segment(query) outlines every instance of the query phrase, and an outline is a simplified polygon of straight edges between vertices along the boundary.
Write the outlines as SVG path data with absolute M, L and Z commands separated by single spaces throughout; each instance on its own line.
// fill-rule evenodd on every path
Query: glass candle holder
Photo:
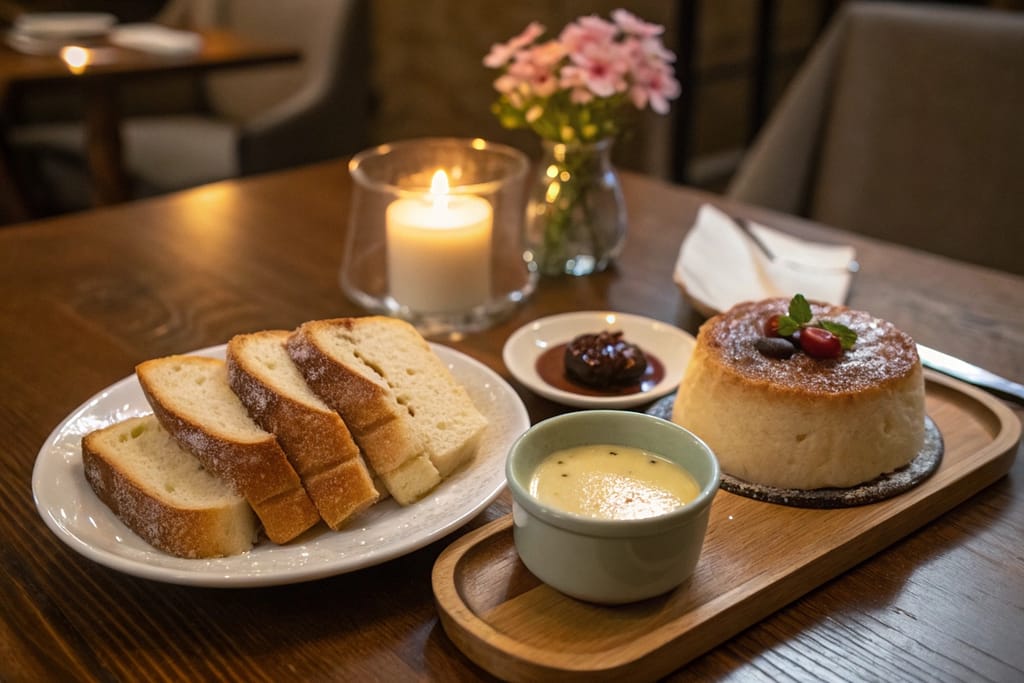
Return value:
M 478 139 L 428 138 L 385 144 L 357 154 L 349 164 L 353 185 L 345 253 L 340 274 L 341 287 L 349 298 L 371 312 L 405 318 L 426 335 L 478 331 L 493 325 L 533 292 L 537 277 L 522 260 L 521 231 L 525 201 L 525 177 L 529 164 L 525 155 L 516 149 Z

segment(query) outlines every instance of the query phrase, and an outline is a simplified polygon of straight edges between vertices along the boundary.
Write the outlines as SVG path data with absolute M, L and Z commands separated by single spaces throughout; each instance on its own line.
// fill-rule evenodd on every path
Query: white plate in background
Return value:
M 98 37 L 106 34 L 117 22 L 116 16 L 110 13 L 94 12 L 40 12 L 20 14 L 14 21 L 13 30 L 17 33 L 53 40 Z

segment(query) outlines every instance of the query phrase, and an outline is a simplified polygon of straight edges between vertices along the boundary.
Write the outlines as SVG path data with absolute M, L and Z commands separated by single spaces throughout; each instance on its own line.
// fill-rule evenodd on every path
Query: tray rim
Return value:
M 506 675 L 510 665 L 516 665 L 521 673 L 528 671 L 531 677 L 610 677 L 626 673 L 660 675 L 684 665 L 694 657 L 680 661 L 671 670 L 655 664 L 642 671 L 646 660 L 656 656 L 678 640 L 690 636 L 694 627 L 705 625 L 705 652 L 797 599 L 793 596 L 771 599 L 764 588 L 751 587 L 747 581 L 701 605 L 700 611 L 721 612 L 714 607 L 725 600 L 731 605 L 730 610 L 739 610 L 748 615 L 740 629 L 716 626 L 706 618 L 700 618 L 688 629 L 678 630 L 678 617 L 646 633 L 644 651 L 638 655 L 632 644 L 617 645 L 587 658 L 587 666 L 574 666 L 553 650 L 542 650 L 501 633 L 473 611 L 459 596 L 455 573 L 462 559 L 482 541 L 509 531 L 512 524 L 510 513 L 459 538 L 443 550 L 433 566 L 432 584 L 436 605 L 443 628 L 455 645 L 474 662 L 493 672 L 498 663 Z M 996 397 L 954 378 L 925 368 L 926 387 L 935 384 L 961 394 L 979 404 L 995 417 L 998 425 L 991 441 L 954 464 L 949 472 L 971 468 L 939 487 L 939 491 L 964 479 L 973 479 L 967 494 L 937 501 L 928 480 L 896 497 L 872 505 L 883 506 L 900 499 L 906 502 L 897 510 L 888 511 L 873 526 L 772 582 L 792 581 L 830 561 L 829 574 L 833 578 L 956 506 L 1004 476 L 1012 466 L 1021 437 L 1022 424 L 1013 411 Z M 882 525 L 899 524 L 898 515 L 927 506 L 926 517 L 908 524 L 904 520 L 894 538 L 855 560 L 836 561 L 835 551 L 862 540 L 865 535 L 882 533 Z M 802 594 L 808 592 L 828 579 L 808 584 Z M 749 594 L 735 598 L 737 592 Z M 454 590 L 446 590 L 449 581 Z

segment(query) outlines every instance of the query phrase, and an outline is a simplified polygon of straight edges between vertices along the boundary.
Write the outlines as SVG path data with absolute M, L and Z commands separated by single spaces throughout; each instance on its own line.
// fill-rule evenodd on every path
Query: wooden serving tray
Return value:
M 914 489 L 885 501 L 864 506 L 827 510 L 779 506 L 720 491 L 714 502 L 702 555 L 692 579 L 667 595 L 626 606 L 605 607 L 570 599 L 539 581 L 519 560 L 513 542 L 511 516 L 499 519 L 457 540 L 440 555 L 433 569 L 433 588 L 443 628 L 455 644 L 474 662 L 499 677 L 511 680 L 565 680 L 654 679 L 674 670 L 937 517 L 1005 475 L 1011 467 L 1021 435 L 1021 421 L 997 399 L 963 383 L 926 370 L 926 406 L 943 436 L 946 451 L 937 472 Z

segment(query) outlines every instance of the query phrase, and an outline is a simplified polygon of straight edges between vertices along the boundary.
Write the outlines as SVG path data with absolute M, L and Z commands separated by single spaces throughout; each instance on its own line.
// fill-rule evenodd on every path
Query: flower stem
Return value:
M 568 273 L 577 274 L 603 268 L 606 263 L 613 244 L 617 237 L 618 214 L 616 201 L 608 202 L 601 196 L 609 191 L 604 185 L 605 167 L 612 140 L 604 140 L 597 143 L 569 145 L 544 141 L 549 157 L 541 168 L 543 183 L 536 189 L 533 202 L 535 220 L 542 222 L 541 249 L 535 256 L 540 272 L 549 275 Z M 609 224 L 613 226 L 611 234 L 605 234 Z

